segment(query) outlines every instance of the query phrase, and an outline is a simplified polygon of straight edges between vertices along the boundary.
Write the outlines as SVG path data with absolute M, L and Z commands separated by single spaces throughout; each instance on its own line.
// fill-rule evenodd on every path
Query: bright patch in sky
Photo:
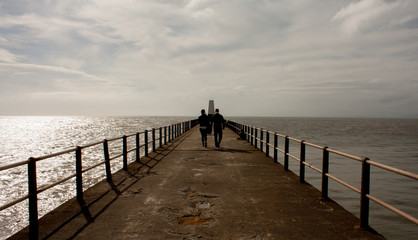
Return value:
M 223 116 L 391 117 L 418 117 L 418 1 L 410 0 L 313 0 L 295 1 L 273 0 L 254 1 L 244 0 L 194 0 L 152 1 L 112 0 L 31 1 L 2 0 L 0 4 L 0 115 L 178 115 L 197 116 L 202 108 L 208 108 L 208 99 L 214 99 Z

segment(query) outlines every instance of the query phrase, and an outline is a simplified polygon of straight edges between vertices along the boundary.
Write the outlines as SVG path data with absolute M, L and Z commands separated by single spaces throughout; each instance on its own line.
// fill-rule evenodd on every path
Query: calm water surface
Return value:
M 414 173 L 418 173 L 418 119 L 355 119 L 321 118 L 260 118 L 226 117 L 229 119 L 263 128 L 313 143 L 355 155 L 368 157 L 373 160 Z M 194 117 L 0 117 L 0 166 L 15 162 L 23 161 L 29 158 L 57 152 L 77 146 L 143 131 L 144 130 L 192 119 Z M 372 167 L 371 194 L 417 217 L 418 213 L 418 186 L 416 181 L 387 172 Z M 387 210 L 371 202 L 370 225 L 389 239 L 417 239 L 418 227 Z M 27 170 L 24 166 L 0 173 L 0 205 L 27 193 Z M 61 157 L 39 162 L 37 166 L 39 179 L 38 186 L 57 180 L 63 176 L 72 175 L 75 171 L 73 153 Z M 0 239 L 4 239 L 27 225 L 27 200 L 10 208 L 0 212 Z M 71 180 L 39 195 L 39 205 L 40 217 L 75 196 L 75 184 Z M 361 165 L 357 162 L 330 154 L 330 173 L 359 188 Z M 359 216 L 359 195 L 330 180 L 329 196 L 354 214 Z M 83 151 L 83 166 L 87 167 L 103 160 L 102 146 Z M 82 176 L 85 186 L 91 186 L 104 178 L 104 165 L 96 171 L 89 172 Z M 321 169 L 321 151 L 307 148 L 307 161 Z M 321 175 L 306 167 L 306 178 L 309 183 L 320 189 Z M 291 142 L 290 152 L 299 157 L 299 145 Z M 290 169 L 298 174 L 298 163 L 290 159 Z M 115 171 L 123 166 L 120 159 L 111 164 Z M 115 142 L 116 146 L 110 146 L 110 151 L 119 152 L 121 143 Z M 132 161 L 134 156 L 130 156 L 129 161 Z M 127 144 L 133 146 L 133 141 Z
M 366 157 L 372 160 L 414 173 L 418 173 L 418 119 L 352 119 L 330 118 L 249 118 L 237 117 L 229 119 L 242 123 L 259 127 L 322 146 L 327 146 L 334 149 L 354 155 Z M 392 205 L 418 218 L 418 181 L 385 171 L 371 166 L 371 194 Z M 418 226 L 408 221 L 375 203 L 370 200 L 370 225 L 388 239 L 418 239 Z M 330 173 L 356 187 L 360 188 L 361 164 L 356 161 L 340 157 L 334 154 L 330 154 Z M 329 196 L 355 215 L 359 217 L 359 195 L 330 179 L 329 184 Z M 307 148 L 306 160 L 318 168 L 322 169 L 322 150 Z M 321 175 L 310 168 L 306 168 L 306 180 L 318 189 L 321 189 Z M 300 144 L 290 141 L 290 151 L 292 155 L 299 156 Z M 297 174 L 299 173 L 299 163 L 289 157 L 290 169 Z M 284 141 L 279 141 L 279 147 L 284 145 Z M 283 163 L 283 157 L 279 163 Z

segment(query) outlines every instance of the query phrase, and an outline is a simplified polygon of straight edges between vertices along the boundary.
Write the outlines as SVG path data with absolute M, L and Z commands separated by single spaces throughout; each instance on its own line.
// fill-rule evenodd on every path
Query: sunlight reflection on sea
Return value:
M 0 117 L 0 166 L 23 161 L 31 157 L 37 157 L 62 151 L 79 146 L 121 136 L 143 131 L 147 129 L 156 128 L 191 119 L 193 117 L 87 117 L 83 116 L 67 117 L 38 116 L 36 117 Z M 50 184 L 75 173 L 74 152 L 37 162 L 38 188 Z M 0 172 L 0 206 L 13 200 L 28 194 L 27 185 L 27 165 Z M 38 198 L 39 218 L 69 199 L 75 196 L 75 188 L 74 179 L 66 182 L 39 194 Z M 4 239 L 24 227 L 28 224 L 27 200 L 0 212 L 0 239 Z M 103 160 L 102 144 L 94 147 L 83 150 L 83 166 L 87 168 Z M 84 190 L 98 182 L 105 177 L 104 165 L 83 174 Z M 116 141 L 111 143 L 109 147 L 110 151 L 120 153 L 122 141 Z M 112 171 L 116 171 L 122 168 L 121 158 L 112 161 Z M 131 139 L 128 144 L 131 149 L 133 144 Z

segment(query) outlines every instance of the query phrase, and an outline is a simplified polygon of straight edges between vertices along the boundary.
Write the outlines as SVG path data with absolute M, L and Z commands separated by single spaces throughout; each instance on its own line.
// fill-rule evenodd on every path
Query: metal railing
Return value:
M 387 209 L 418 225 L 418 219 L 370 194 L 370 165 L 388 171 L 389 171 L 418 181 L 418 175 L 407 171 L 402 170 L 380 163 L 370 160 L 369 158 L 356 156 L 323 146 L 321 146 L 274 132 L 260 128 L 231 121 L 228 121 L 228 127 L 230 128 L 261 151 L 265 150 L 266 156 L 270 156 L 270 146 L 273 150 L 273 161 L 278 164 L 278 151 L 283 154 L 284 170 L 289 171 L 289 157 L 299 162 L 299 178 L 301 183 L 305 183 L 305 165 L 322 175 L 321 186 L 322 199 L 328 199 L 328 186 L 329 178 L 357 193 L 360 194 L 360 228 L 369 229 L 369 200 L 373 201 Z M 343 157 L 357 161 L 361 163 L 361 187 L 360 189 L 352 185 L 329 173 L 329 153 L 333 153 Z M 322 170 L 312 164 L 305 161 L 306 157 L 306 146 L 322 150 Z M 300 144 L 300 156 L 298 157 L 293 155 L 289 152 L 290 146 L 290 141 Z M 284 138 L 284 145 L 282 149 L 278 147 L 278 138 Z M 273 139 L 273 143 L 270 143 L 270 135 Z
M 28 194 L 13 200 L 4 205 L 0 206 L 0 211 L 13 206 L 27 199 L 29 200 L 29 239 L 38 239 L 39 232 L 38 215 L 38 194 L 43 192 L 67 181 L 73 178 L 76 178 L 76 197 L 82 209 L 86 207 L 83 195 L 83 173 L 105 164 L 106 178 L 109 183 L 113 184 L 111 168 L 111 161 L 118 158 L 122 157 L 124 170 L 128 170 L 128 153 L 135 151 L 135 161 L 140 162 L 140 149 L 143 148 L 144 156 L 148 156 L 151 147 L 152 152 L 156 151 L 158 141 L 159 147 L 176 138 L 190 129 L 197 124 L 197 120 L 191 120 L 155 129 L 147 130 L 130 135 L 126 135 L 89 144 L 72 148 L 67 150 L 39 157 L 30 157 L 28 160 L 11 164 L 4 166 L 0 166 L 0 172 L 6 170 L 26 165 L 28 170 Z M 38 187 L 37 184 L 37 176 L 36 163 L 46 159 L 64 155 L 62 154 L 75 153 L 75 159 L 76 173 L 65 177 L 55 182 Z M 103 144 L 104 160 L 90 167 L 83 169 L 82 164 L 82 150 L 95 146 Z M 122 139 L 122 152 L 114 156 L 110 156 L 109 147 L 109 143 Z M 135 148 L 128 149 L 127 139 L 135 136 Z M 141 139 L 140 135 L 143 135 L 143 143 L 141 144 Z M 158 136 L 155 135 L 158 129 Z

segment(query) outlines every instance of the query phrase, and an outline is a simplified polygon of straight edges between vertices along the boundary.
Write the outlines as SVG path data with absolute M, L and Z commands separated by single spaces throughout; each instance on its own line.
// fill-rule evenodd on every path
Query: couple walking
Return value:
M 201 110 L 201 115 L 198 119 L 198 123 L 200 124 L 200 129 L 202 141 L 202 146 L 207 147 L 207 134 L 210 127 L 211 127 L 210 122 L 213 124 L 214 136 L 215 142 L 215 146 L 219 148 L 222 138 L 223 132 L 222 132 L 225 127 L 225 121 L 222 115 L 220 114 L 219 113 L 219 109 L 215 109 L 215 113 L 211 118 L 207 116 L 204 109 Z

